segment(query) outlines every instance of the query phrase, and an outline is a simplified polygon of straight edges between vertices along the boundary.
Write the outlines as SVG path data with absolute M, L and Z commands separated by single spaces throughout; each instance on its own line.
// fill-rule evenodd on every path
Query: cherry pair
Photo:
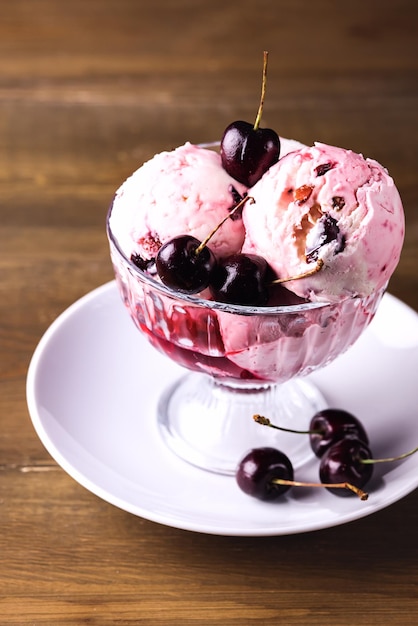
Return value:
M 365 501 L 369 496 L 362 489 L 371 478 L 374 464 L 380 462 L 387 462 L 399 460 L 417 452 L 418 447 L 400 456 L 383 459 L 373 459 L 368 443 L 368 437 L 362 424 L 356 417 L 346 411 L 338 409 L 326 409 L 315 414 L 310 423 L 309 429 L 305 431 L 297 431 L 276 426 L 269 419 L 259 415 L 254 416 L 255 422 L 280 430 L 309 435 L 311 447 L 316 456 L 320 458 L 319 474 L 321 483 L 303 483 L 295 481 L 292 464 L 286 454 L 274 448 L 267 447 L 253 449 L 239 463 L 236 473 L 236 479 L 239 486 L 245 493 L 262 500 L 273 501 L 277 499 L 293 486 L 302 486 L 325 487 L 335 494 L 344 496 L 354 493 Z
M 268 298 L 267 276 L 269 267 L 266 261 L 261 257 L 256 255 L 239 253 L 230 256 L 218 262 L 210 248 L 191 235 L 181 235 L 166 242 L 160 249 L 156 258 L 156 268 L 161 281 L 167 286 L 182 293 L 198 293 L 209 287 L 212 297 L 218 301 L 233 304 L 260 306 L 266 305 Z

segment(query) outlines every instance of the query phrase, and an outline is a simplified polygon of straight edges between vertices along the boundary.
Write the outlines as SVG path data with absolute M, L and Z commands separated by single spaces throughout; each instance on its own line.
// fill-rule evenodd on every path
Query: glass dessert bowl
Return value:
M 249 448 L 265 445 L 276 445 L 286 450 L 296 468 L 312 455 L 305 438 L 260 427 L 251 417 L 255 414 L 265 415 L 285 428 L 306 429 L 313 414 L 327 405 L 320 391 L 305 376 L 330 363 L 354 343 L 372 320 L 384 291 L 384 287 L 367 297 L 345 299 L 335 303 L 304 302 L 299 304 L 257 307 L 227 304 L 173 291 L 136 265 L 125 256 L 110 226 L 111 206 L 107 220 L 107 232 L 116 281 L 122 299 L 135 325 L 154 347 L 188 371 L 170 389 L 163 390 L 159 401 L 157 418 L 161 436 L 172 451 L 184 460 L 202 469 L 223 474 L 234 474 L 239 461 Z

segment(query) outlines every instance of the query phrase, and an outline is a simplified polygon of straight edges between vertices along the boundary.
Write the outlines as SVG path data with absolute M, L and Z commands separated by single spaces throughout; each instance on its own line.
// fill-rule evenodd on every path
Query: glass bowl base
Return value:
M 257 414 L 267 417 L 275 425 L 294 430 L 307 430 L 313 414 L 327 406 L 325 399 L 317 388 L 305 379 L 296 378 L 282 384 L 255 384 L 235 386 L 218 381 L 204 374 L 191 373 L 184 376 L 165 391 L 158 404 L 158 424 L 161 435 L 168 447 L 181 459 L 204 470 L 226 475 L 234 475 L 239 462 L 251 448 L 267 446 L 279 448 L 288 455 L 295 469 L 309 461 L 313 455 L 307 434 L 298 434 L 281 431 L 257 424 L 252 417 Z

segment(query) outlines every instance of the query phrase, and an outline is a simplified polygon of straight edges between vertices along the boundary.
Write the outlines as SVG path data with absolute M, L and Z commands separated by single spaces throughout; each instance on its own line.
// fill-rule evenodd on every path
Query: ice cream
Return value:
M 222 167 L 219 154 L 213 150 L 203 148 L 187 143 L 172 151 L 159 153 L 132 174 L 117 191 L 113 204 L 110 226 L 122 249 L 129 259 L 131 254 L 138 254 L 145 260 L 154 257 L 161 245 L 176 235 L 190 234 L 200 240 L 204 239 L 229 212 L 246 191 L 245 187 L 229 176 Z M 241 218 L 227 220 L 223 226 L 210 241 L 210 247 L 219 258 L 240 251 L 244 238 L 244 230 Z
M 204 239 L 232 209 L 247 191 L 246 187 L 229 176 L 223 168 L 219 154 L 214 150 L 187 143 L 172 151 L 168 151 L 157 154 L 133 173 L 116 192 L 110 218 L 110 227 L 126 257 L 136 254 L 146 260 L 154 257 L 161 245 L 176 235 L 190 234 L 200 240 Z M 245 233 L 241 217 L 237 215 L 235 219 L 227 220 L 212 238 L 208 244 L 219 258 L 241 251 Z M 281 155 L 302 147 L 301 143 L 291 140 L 281 139 Z
M 399 260 L 404 237 L 404 217 L 401 199 L 392 179 L 384 168 L 377 162 L 345 149 L 317 143 L 312 147 L 305 147 L 286 156 L 268 170 L 249 192 L 255 202 L 243 209 L 243 219 L 246 233 L 242 251 L 263 256 L 280 277 L 294 277 L 314 269 L 318 261 L 323 265 L 320 270 L 307 278 L 291 281 L 285 285 L 299 296 L 312 300 L 333 301 L 352 296 L 367 296 L 387 283 Z
M 331 361 L 353 344 L 372 319 L 382 296 L 386 284 L 398 261 L 404 236 L 404 216 L 398 192 L 386 170 L 376 162 L 344 149 L 319 144 L 309 147 L 281 138 L 281 158 L 248 190 L 226 174 L 217 151 L 188 144 L 156 156 L 136 171 L 117 192 L 109 215 L 108 232 L 116 279 L 123 299 L 136 325 L 157 348 L 183 366 L 239 385 L 254 381 L 283 382 L 297 375 L 306 374 Z M 260 308 L 211 301 L 210 287 L 196 295 L 160 287 L 159 276 L 136 271 L 130 261 L 132 253 L 145 260 L 153 258 L 162 244 L 176 236 L 189 234 L 203 241 L 247 192 L 248 198 L 241 213 L 225 221 L 208 244 L 218 258 L 242 252 L 262 256 L 273 270 L 267 279 L 299 276 L 307 270 L 315 270 L 309 278 L 299 278 L 285 284 L 291 288 L 293 301 L 272 290 L 269 282 L 270 300 Z

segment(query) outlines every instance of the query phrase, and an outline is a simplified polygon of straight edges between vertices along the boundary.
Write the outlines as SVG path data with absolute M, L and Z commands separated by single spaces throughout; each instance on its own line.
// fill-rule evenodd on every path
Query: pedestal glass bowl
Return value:
M 156 349 L 189 371 L 170 388 L 161 391 L 157 419 L 161 435 L 171 450 L 184 460 L 202 469 L 224 474 L 233 474 L 239 461 L 248 449 L 262 445 L 276 445 L 286 451 L 296 468 L 305 462 L 311 453 L 304 437 L 272 430 L 256 424 L 251 417 L 256 413 L 266 415 L 274 422 L 288 428 L 306 429 L 313 414 L 327 404 L 318 389 L 303 377 L 332 361 L 353 344 L 371 321 L 383 294 L 383 289 L 367 297 L 346 299 L 336 303 L 305 303 L 296 305 L 253 307 L 231 305 L 173 292 L 151 276 L 137 268 L 123 253 L 109 225 L 110 209 L 107 222 L 107 231 L 116 280 L 121 297 L 134 323 Z

